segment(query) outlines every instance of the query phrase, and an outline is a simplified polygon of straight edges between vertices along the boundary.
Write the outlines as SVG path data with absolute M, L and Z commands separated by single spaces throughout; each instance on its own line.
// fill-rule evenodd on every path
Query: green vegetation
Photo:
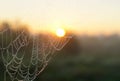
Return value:
M 92 37 L 88 36 L 77 36 L 77 38 L 73 40 L 75 41 L 73 42 L 69 42 L 68 46 L 67 46 L 55 57 L 54 58 L 50 63 L 46 70 L 43 73 L 38 79 L 39 79 L 42 81 L 120 81 L 120 36 L 115 34 L 114 35 L 108 36 L 96 36 Z M 68 47 L 70 43 L 73 45 L 77 45 L 73 47 L 73 52 L 69 52 L 72 47 Z M 76 44 L 77 41 L 80 44 Z M 79 52 L 75 52 L 74 54 L 74 50 Z M 79 49 L 80 51 L 77 50 Z M 79 45 L 81 46 L 78 46 Z M 67 47 L 67 50 L 66 48 Z

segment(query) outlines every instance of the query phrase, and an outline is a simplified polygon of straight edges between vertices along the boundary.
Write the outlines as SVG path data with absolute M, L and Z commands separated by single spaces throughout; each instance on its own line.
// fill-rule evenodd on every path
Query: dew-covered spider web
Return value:
M 0 50 L 3 63 L 5 68 L 4 75 L 4 81 L 31 81 L 35 80 L 36 77 L 43 71 L 54 54 L 55 51 L 58 51 L 62 49 L 67 43 L 70 40 L 71 36 L 66 36 L 61 38 L 48 34 L 41 34 L 31 35 L 27 33 L 26 32 L 24 29 L 12 31 L 9 27 L 4 27 L 4 28 L 0 30 Z

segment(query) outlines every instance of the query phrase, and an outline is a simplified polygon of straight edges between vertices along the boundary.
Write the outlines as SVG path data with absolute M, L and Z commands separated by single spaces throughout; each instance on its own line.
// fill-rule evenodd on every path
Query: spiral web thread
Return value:
M 1 40 L 1 47 L 0 45 L 1 54 L 5 68 L 4 77 L 4 81 L 9 81 L 7 80 L 8 76 L 10 77 L 11 81 L 32 81 L 44 70 L 47 65 L 49 61 L 52 57 L 54 53 L 56 50 L 58 51 L 62 49 L 67 43 L 70 39 L 72 37 L 59 38 L 53 37 L 55 36 L 42 35 L 28 36 L 25 32 L 24 30 L 17 32 L 16 31 L 16 36 L 13 36 L 13 35 L 12 31 L 8 28 L 6 28 L 0 32 Z M 32 43 L 32 47 L 31 52 L 30 49 L 27 49 Z M 28 52 L 29 50 L 31 54 L 26 54 L 26 52 L 27 50 Z M 27 56 L 29 56 L 30 57 L 27 63 L 25 63 L 28 58 Z M 29 39 L 33 39 L 32 40 L 30 43 Z M 10 39 L 8 39 L 9 37 Z M 7 41 L 9 40 L 9 42 Z

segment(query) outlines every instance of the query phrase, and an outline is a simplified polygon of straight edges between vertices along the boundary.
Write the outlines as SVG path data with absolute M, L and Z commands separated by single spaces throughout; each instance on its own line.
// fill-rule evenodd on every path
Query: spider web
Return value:
M 47 35 L 43 34 L 31 36 L 27 34 L 24 30 L 20 31 L 16 31 L 14 34 L 13 31 L 9 28 L 7 27 L 0 31 L 1 43 L 0 48 L 1 52 L 1 56 L 5 67 L 4 76 L 4 81 L 32 81 L 43 71 L 54 54 L 55 51 L 58 51 L 62 49 L 67 43 L 70 39 L 71 38 L 70 36 L 62 38 L 58 38 L 54 36 L 50 35 Z M 9 77 L 11 79 L 8 79 L 8 75 Z

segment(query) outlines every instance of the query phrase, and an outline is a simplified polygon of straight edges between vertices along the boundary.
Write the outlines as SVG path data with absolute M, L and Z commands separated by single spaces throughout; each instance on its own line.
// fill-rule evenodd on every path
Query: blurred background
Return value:
M 72 33 L 74 35 L 73 37 L 68 43 L 61 51 L 55 52 L 55 55 L 49 63 L 45 70 L 34 80 L 36 81 L 119 81 L 120 79 L 120 36 L 119 34 L 103 35 L 104 34 L 92 36 L 86 35 L 80 35 Z M 3 62 L 1 57 L 0 59 L 0 80 L 2 81 L 3 79 L 3 73 L 5 69 L 4 65 L 3 67 Z M 4 22 L 1 24 L 1 28 L 4 27 L 12 28 L 10 24 L 10 22 Z M 21 24 L 21 25 L 18 26 L 25 27 L 25 26 Z M 27 54 L 29 55 L 29 51 L 28 53 L 26 51 L 26 55 Z M 0 44 L 2 44 L 1 42 L 0 40 Z M 28 49 L 30 48 L 29 46 Z M 14 33 L 13 35 L 15 35 Z M 8 39 L 10 39 L 9 37 Z

